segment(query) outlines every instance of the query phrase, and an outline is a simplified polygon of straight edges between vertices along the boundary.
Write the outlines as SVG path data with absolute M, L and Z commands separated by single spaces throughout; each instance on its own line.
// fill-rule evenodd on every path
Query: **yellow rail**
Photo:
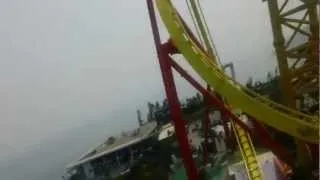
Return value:
M 254 146 L 253 145 L 249 134 L 243 129 L 238 125 L 232 121 L 232 126 L 234 130 L 237 142 L 239 146 L 239 148 L 243 158 L 247 173 L 250 180 L 262 180 L 262 172 L 258 162 Z
M 183 55 L 196 72 L 222 96 L 223 96 L 232 107 L 238 108 L 252 116 L 262 123 L 277 129 L 297 138 L 308 142 L 315 143 L 319 143 L 319 128 L 318 117 L 306 115 L 276 103 L 251 91 L 245 87 L 234 81 L 222 72 L 213 62 L 216 62 L 215 57 L 210 57 L 200 48 L 196 44 L 188 34 L 175 9 L 169 0 L 156 0 L 158 11 L 175 45 Z

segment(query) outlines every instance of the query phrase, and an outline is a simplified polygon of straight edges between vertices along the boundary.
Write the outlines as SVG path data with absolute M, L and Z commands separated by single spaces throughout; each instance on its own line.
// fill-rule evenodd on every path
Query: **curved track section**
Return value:
M 259 121 L 267 125 L 284 132 L 299 139 L 312 143 L 319 143 L 319 138 L 318 134 L 319 130 L 318 117 L 311 116 L 298 112 L 276 103 L 253 92 L 238 83 L 234 81 L 222 72 L 213 62 L 216 62 L 216 59 L 211 59 L 215 57 L 209 57 L 206 52 L 201 49 L 192 39 L 182 22 L 176 10 L 173 6 L 170 0 L 156 0 L 157 7 L 160 15 L 172 39 L 174 44 L 177 48 L 184 56 L 189 63 L 193 68 L 210 86 L 214 87 L 214 90 L 224 97 L 231 106 L 235 108 L 241 108 L 241 110 L 247 113 L 255 118 Z

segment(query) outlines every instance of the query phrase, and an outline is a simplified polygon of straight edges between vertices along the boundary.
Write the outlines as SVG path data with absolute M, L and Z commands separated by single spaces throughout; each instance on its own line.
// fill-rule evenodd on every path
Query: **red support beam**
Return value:
M 243 122 L 231 112 L 227 106 L 222 102 L 217 97 L 210 93 L 195 80 L 182 68 L 170 57 L 169 57 L 171 61 L 170 62 L 173 68 L 185 79 L 201 93 L 210 98 L 211 103 L 218 106 L 219 109 L 229 117 L 234 120 L 236 120 L 239 125 L 243 128 L 248 131 L 250 131 L 250 128 Z
M 293 167 L 294 165 L 293 157 L 291 157 L 288 151 L 277 141 L 272 138 L 265 127 L 260 123 L 251 117 L 247 115 L 252 123 L 256 133 L 257 133 L 259 137 L 263 137 L 265 138 L 261 138 L 261 142 L 268 148 L 276 155 L 282 160 L 288 164 Z
M 208 159 L 208 151 L 207 153 L 208 147 L 208 143 L 209 133 L 208 135 L 210 120 L 209 115 L 210 101 L 210 97 L 207 97 L 206 94 L 203 94 L 204 99 L 205 103 L 205 116 L 202 123 L 204 127 L 204 150 L 203 154 L 204 164 L 206 164 Z M 184 18 L 181 18 L 180 14 L 178 14 L 179 18 L 183 25 L 184 29 L 186 29 L 187 32 L 195 44 L 199 47 L 205 52 L 206 52 L 204 48 L 196 37 L 192 32 L 183 19 Z M 210 87 L 208 84 L 207 86 L 207 92 L 211 93 L 210 91 Z M 229 130 L 225 130 L 226 133 Z M 172 41 L 168 42 L 171 43 L 171 42 Z M 172 44 L 171 46 L 173 46 Z
M 205 96 L 210 98 L 210 101 L 214 104 L 218 106 L 222 113 L 225 118 L 230 118 L 233 120 L 244 129 L 252 136 L 256 136 L 261 140 L 263 144 L 269 148 L 278 156 L 283 160 L 289 164 L 292 165 L 293 161 L 291 160 L 293 159 L 285 149 L 276 141 L 271 138 L 269 134 L 264 127 L 260 126 L 262 125 L 255 121 L 254 122 L 254 128 L 253 129 L 247 126 L 247 125 L 231 112 L 229 108 L 219 99 L 211 93 L 210 93 L 195 80 L 181 67 L 171 58 L 170 58 L 172 66 L 178 73 L 192 85 L 200 92 L 205 95 Z M 252 119 L 252 117 L 248 116 L 248 117 Z
M 190 147 L 188 141 L 187 132 L 185 126 L 185 122 L 182 118 L 182 114 L 174 81 L 171 67 L 173 67 L 177 72 L 200 92 L 207 100 L 208 104 L 213 104 L 218 106 L 223 116 L 225 130 L 227 135 L 231 134 L 226 124 L 228 118 L 233 120 L 251 135 L 256 136 L 269 148 L 278 155 L 286 160 L 291 159 L 288 155 L 276 141 L 273 141 L 265 129 L 257 124 L 256 123 L 254 129 L 250 128 L 230 111 L 229 107 L 218 97 L 217 97 L 206 89 L 195 80 L 182 68 L 168 55 L 171 54 L 178 53 L 178 51 L 172 43 L 170 39 L 166 44 L 161 43 L 160 37 L 156 20 L 155 12 L 152 0 L 146 0 L 148 8 L 154 40 L 156 48 L 166 94 L 170 110 L 170 114 L 174 124 L 177 137 L 179 142 L 179 146 L 188 177 L 191 180 L 196 180 L 200 178 L 193 160 Z M 185 27 L 195 42 L 201 47 L 200 44 L 185 24 L 182 18 L 180 18 L 184 24 Z M 208 134 L 208 127 L 209 119 L 205 117 L 204 124 L 205 135 Z M 204 154 L 204 158 L 206 162 L 207 154 Z
M 198 174 L 192 155 L 188 140 L 187 131 L 186 132 L 185 122 L 182 118 L 182 114 L 177 94 L 170 62 L 170 58 L 168 53 L 165 48 L 161 44 L 161 42 L 158 28 L 153 4 L 152 0 L 147 0 L 147 3 L 152 30 L 156 48 L 160 66 L 162 76 L 166 94 L 168 101 L 168 103 L 170 110 L 171 119 L 173 120 L 176 134 L 179 142 L 179 146 L 183 161 L 189 180 L 199 180 Z

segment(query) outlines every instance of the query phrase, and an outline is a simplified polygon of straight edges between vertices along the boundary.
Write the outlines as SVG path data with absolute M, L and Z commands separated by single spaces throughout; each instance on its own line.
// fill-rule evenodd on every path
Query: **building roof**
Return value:
M 162 126 L 162 128 L 161 128 L 158 136 L 158 140 L 160 141 L 167 138 L 172 136 L 175 132 L 175 130 L 174 126 L 170 123 L 167 124 Z
M 126 147 L 130 146 L 139 142 L 146 139 L 151 136 L 154 131 L 156 127 L 156 122 L 150 122 L 143 125 L 138 128 L 128 132 L 123 133 L 120 135 L 116 136 L 112 136 L 110 137 L 101 144 L 97 146 L 97 147 L 90 150 L 86 153 L 81 156 L 80 156 L 79 160 L 77 160 L 67 165 L 67 169 L 69 169 L 87 162 L 96 159 L 100 157 L 116 151 Z

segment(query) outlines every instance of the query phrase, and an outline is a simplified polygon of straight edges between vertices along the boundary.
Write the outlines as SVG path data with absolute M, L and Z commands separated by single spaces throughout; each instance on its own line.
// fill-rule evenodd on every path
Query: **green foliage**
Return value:
M 267 96 L 267 97 L 276 102 L 281 103 L 281 98 L 280 79 L 279 75 L 276 70 L 275 73 L 269 72 L 267 73 L 266 80 L 262 81 L 253 81 L 253 79 L 251 76 L 248 80 L 246 84 L 247 87 L 252 90 L 259 94 Z
M 160 104 L 157 100 L 155 103 L 149 102 L 147 104 L 148 110 L 147 117 L 147 121 L 149 122 L 153 120 L 155 120 L 159 122 L 166 123 L 170 121 L 170 114 L 168 101 L 169 100 L 165 99 Z M 197 111 L 203 107 L 204 105 L 202 96 L 198 93 L 196 95 L 191 97 L 187 98 L 181 102 L 180 101 L 182 112 L 185 114 L 191 114 Z
M 141 112 L 138 108 L 137 113 L 137 119 L 140 127 L 143 123 L 143 121 L 141 116 Z
M 153 120 L 154 120 L 155 116 L 154 114 L 155 114 L 154 110 L 155 112 L 155 105 L 150 102 L 147 103 L 148 108 L 147 121 L 150 122 Z
M 191 114 L 202 108 L 204 105 L 203 100 L 200 94 L 198 93 L 197 92 L 196 96 L 191 97 L 186 99 L 185 103 L 181 105 L 183 106 L 182 111 L 187 114 Z
M 155 104 L 155 111 L 159 111 L 160 109 L 160 105 L 158 101 L 156 101 Z

